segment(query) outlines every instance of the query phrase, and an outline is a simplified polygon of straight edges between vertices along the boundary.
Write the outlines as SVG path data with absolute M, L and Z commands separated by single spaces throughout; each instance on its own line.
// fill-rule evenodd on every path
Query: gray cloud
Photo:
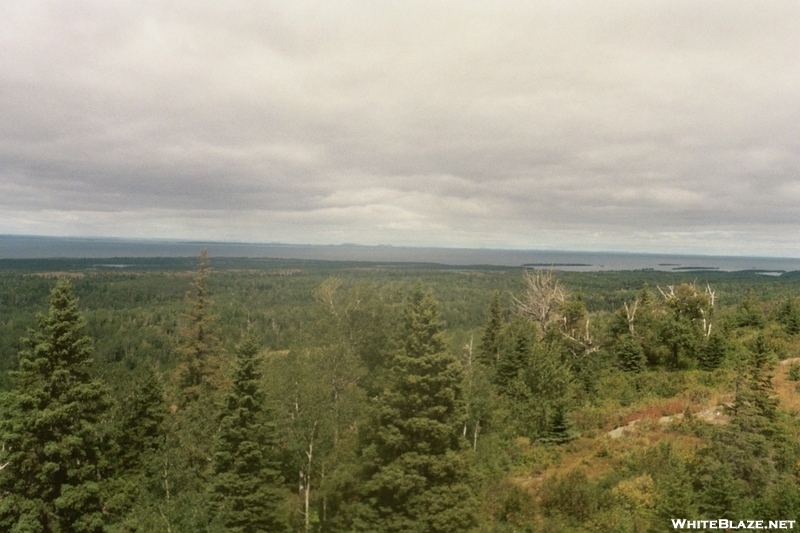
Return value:
M 88 2 L 3 2 L 0 16 L 0 233 L 175 237 L 323 243 L 338 242 L 800 255 L 800 244 L 792 238 L 800 220 L 800 36 L 800 6 L 795 2 L 538 2 L 534 4 L 441 2 L 238 2 L 226 7 L 216 2 Z

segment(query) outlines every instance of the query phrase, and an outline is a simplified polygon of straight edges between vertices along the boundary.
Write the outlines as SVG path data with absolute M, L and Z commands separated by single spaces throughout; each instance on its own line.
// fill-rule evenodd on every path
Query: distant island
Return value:
M 194 258 L 204 247 L 212 259 L 235 258 L 358 262 L 370 263 L 419 264 L 479 267 L 534 268 L 591 271 L 652 270 L 680 272 L 723 271 L 746 271 L 757 274 L 756 269 L 771 272 L 800 271 L 800 258 L 716 256 L 660 253 L 655 254 L 606 251 L 583 251 L 519 249 L 450 248 L 421 247 L 392 245 L 334 244 L 294 244 L 270 242 L 265 243 L 76 237 L 64 237 L 17 235 L 0 235 L 0 261 L 65 258 L 91 260 L 94 265 L 127 265 L 135 262 L 132 258 L 147 258 L 155 264 L 158 258 Z M 97 268 L 122 268 L 107 266 L 101 266 Z
M 594 265 L 585 263 L 526 263 L 521 265 L 523 267 L 591 267 Z

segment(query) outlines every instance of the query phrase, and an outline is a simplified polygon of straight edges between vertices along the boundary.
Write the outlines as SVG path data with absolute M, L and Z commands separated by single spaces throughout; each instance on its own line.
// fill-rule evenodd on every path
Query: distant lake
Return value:
M 800 258 L 779 258 L 644 254 L 609 252 L 581 252 L 534 250 L 473 249 L 343 245 L 302 245 L 119 239 L 16 236 L 0 235 L 0 259 L 83 258 L 110 259 L 152 257 L 194 257 L 205 247 L 211 257 L 235 257 L 402 263 L 434 263 L 457 266 L 480 265 L 546 268 L 574 271 L 604 271 L 650 269 L 665 271 L 687 272 L 708 270 L 729 271 L 755 270 L 774 275 L 782 272 L 800 270 Z M 122 269 L 127 266 L 124 261 L 108 261 L 107 265 Z

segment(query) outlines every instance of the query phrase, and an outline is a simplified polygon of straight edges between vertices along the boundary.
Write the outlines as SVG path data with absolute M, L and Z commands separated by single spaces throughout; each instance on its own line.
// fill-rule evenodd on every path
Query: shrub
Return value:
M 789 365 L 788 379 L 792 381 L 800 381 L 800 365 L 796 362 Z

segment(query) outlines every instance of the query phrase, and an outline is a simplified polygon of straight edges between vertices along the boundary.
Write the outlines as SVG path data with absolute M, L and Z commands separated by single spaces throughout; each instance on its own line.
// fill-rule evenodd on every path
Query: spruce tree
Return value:
M 459 385 L 462 378 L 454 357 L 446 351 L 437 305 L 432 295 L 418 283 L 411 293 L 404 315 L 402 349 L 395 357 L 392 369 L 392 384 L 380 399 L 374 425 L 368 429 L 362 456 L 365 465 L 360 486 L 361 507 L 352 529 L 373 532 L 394 532 L 437 533 L 466 531 L 474 522 L 474 506 L 468 478 L 468 468 L 460 452 L 462 418 Z
M 199 259 L 198 273 L 186 298 L 189 310 L 182 318 L 181 339 L 176 351 L 180 358 L 180 363 L 173 374 L 170 392 L 173 400 L 163 457 L 164 513 L 173 526 L 179 529 L 195 530 L 208 522 L 208 492 L 206 486 L 212 460 L 214 440 L 212 436 L 216 429 L 212 423 L 216 418 L 221 378 L 220 369 L 224 353 L 215 324 L 215 317 L 211 314 L 207 283 L 209 275 L 208 256 L 206 250 L 202 250 Z
M 789 297 L 785 301 L 779 308 L 776 314 L 777 321 L 783 325 L 787 334 L 794 335 L 800 333 L 800 311 L 797 307 L 793 298 Z
M 625 371 L 636 372 L 640 372 L 645 369 L 647 361 L 644 351 L 640 343 L 630 335 L 626 335 L 621 343 L 616 349 L 616 355 L 620 365 Z
M 0 464 L 4 465 L 0 475 L 0 526 L 3 531 L 46 531 L 95 532 L 103 530 L 104 487 L 109 475 L 104 449 L 101 422 L 111 407 L 106 387 L 90 376 L 92 340 L 81 333 L 85 325 L 68 280 L 62 278 L 51 292 L 48 315 L 37 314 L 38 330 L 29 332 L 29 338 L 23 339 L 24 350 L 19 353 L 19 369 L 14 373 L 15 387 L 4 399 L 6 407 L 0 426 Z
M 478 352 L 480 362 L 492 368 L 496 366 L 500 356 L 500 349 L 501 333 L 503 326 L 503 319 L 499 292 L 495 290 L 489 311 L 489 316 L 484 328 Z
M 516 324 L 512 322 L 510 329 L 511 345 L 506 347 L 501 351 L 495 374 L 495 382 L 500 392 L 508 394 L 511 390 L 514 382 L 527 367 L 530 363 L 532 355 L 531 347 L 532 343 L 531 336 L 524 326 L 524 322 L 518 320 Z
M 573 440 L 579 436 L 579 433 L 574 430 L 568 416 L 566 405 L 562 403 L 556 406 L 546 435 L 540 438 L 538 442 L 547 443 L 562 444 Z
M 667 526 L 672 519 L 695 519 L 697 514 L 696 497 L 694 493 L 690 477 L 682 458 L 672 455 L 663 472 L 658 475 L 657 488 L 659 496 L 656 512 L 658 525 Z M 655 531 L 663 528 L 656 526 Z M 671 448 L 666 450 L 671 453 Z
M 698 358 L 699 365 L 702 370 L 710 371 L 719 367 L 725 359 L 727 354 L 727 343 L 723 334 L 715 333 L 706 339 L 705 344 L 699 349 Z
M 209 271 L 207 250 L 203 249 L 199 257 L 198 274 L 192 285 L 192 290 L 187 293 L 187 303 L 190 309 L 188 314 L 183 315 L 184 324 L 181 331 L 182 341 L 176 350 L 181 360 L 176 372 L 176 379 L 179 390 L 179 403 L 182 408 L 197 400 L 215 386 L 214 377 L 219 365 L 222 348 L 214 323 L 216 318 L 208 311 L 212 302 L 209 298 L 207 284 Z
M 164 388 L 160 378 L 155 369 L 145 364 L 142 376 L 137 380 L 135 391 L 123 407 L 122 417 L 117 442 L 119 447 L 121 464 L 124 470 L 129 471 L 138 469 L 145 457 L 162 449 L 165 442 L 165 429 L 164 424 L 167 413 Z
M 746 430 L 767 434 L 771 434 L 774 428 L 772 427 L 777 415 L 777 408 L 778 402 L 772 382 L 772 371 L 774 355 L 771 349 L 768 338 L 761 332 L 753 342 L 750 351 L 750 357 L 745 384 L 739 387 L 735 400 L 736 415 L 733 421 Z
M 116 506 L 114 512 L 126 515 L 118 526 L 120 531 L 148 531 L 153 527 L 146 517 L 155 518 L 155 508 L 163 497 L 164 451 L 166 444 L 167 427 L 165 423 L 167 414 L 163 384 L 157 371 L 151 365 L 142 365 L 142 372 L 133 383 L 134 391 L 121 402 L 114 438 L 117 476 L 113 488 L 114 498 L 111 504 Z
M 282 480 L 276 455 L 277 441 L 275 424 L 269 411 L 263 408 L 264 400 L 260 382 L 261 376 L 257 368 L 259 347 L 253 335 L 249 333 L 237 348 L 237 366 L 233 377 L 231 391 L 226 395 L 220 417 L 220 430 L 214 450 L 211 490 L 211 501 L 215 512 L 212 526 L 221 526 L 222 531 L 236 533 L 277 532 L 286 531 L 287 527 L 279 509 L 284 496 L 281 488 Z

